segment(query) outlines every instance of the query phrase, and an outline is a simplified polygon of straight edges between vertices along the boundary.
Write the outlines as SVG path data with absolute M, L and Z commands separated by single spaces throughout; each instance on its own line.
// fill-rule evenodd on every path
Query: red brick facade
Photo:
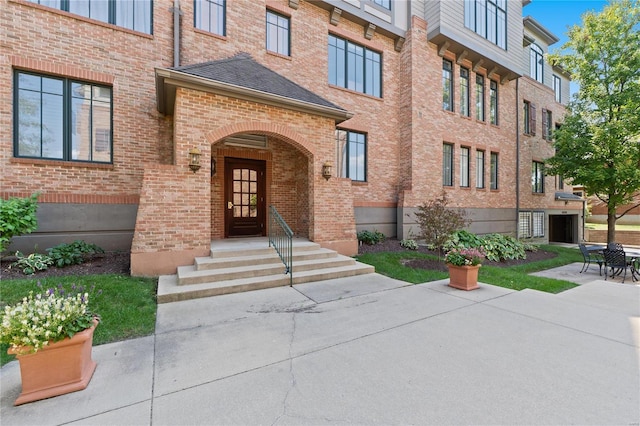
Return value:
M 454 145 L 454 185 L 446 188 L 452 206 L 468 209 L 477 222 L 475 231 L 496 231 L 515 235 L 518 197 L 523 208 L 557 209 L 552 190 L 536 197 L 523 187 L 515 194 L 516 175 L 530 176 L 530 159 L 552 156 L 549 143 L 523 138 L 519 170 L 517 166 L 516 137 L 519 126 L 516 113 L 525 97 L 552 108 L 555 119 L 561 116 L 550 89 L 522 78 L 509 80 L 467 60 L 459 61 L 448 51 L 443 56 L 454 63 L 454 99 L 458 105 L 460 66 L 470 69 L 470 104 L 475 105 L 475 74 L 486 76 L 485 105 L 489 106 L 489 78 L 499 82 L 499 125 L 466 117 L 442 109 L 442 59 L 437 46 L 427 41 L 427 22 L 413 15 L 401 49 L 397 50 L 399 38 L 378 30 L 368 40 L 362 22 L 342 17 L 336 26 L 330 22 L 331 8 L 300 0 L 298 8 L 289 7 L 289 1 L 228 1 L 226 9 L 226 36 L 219 36 L 194 28 L 193 1 L 181 1 L 180 66 L 228 58 L 245 51 L 256 61 L 349 112 L 353 118 L 343 121 L 270 103 L 248 100 L 194 88 L 177 88 L 173 115 L 159 114 L 156 70 L 173 68 L 173 0 L 153 0 L 153 36 L 21 0 L 0 0 L 0 162 L 2 170 L 1 197 L 23 196 L 39 190 L 41 203 L 77 204 L 138 205 L 131 247 L 132 275 L 155 275 L 174 272 L 176 267 L 208 253 L 211 239 L 225 238 L 225 158 L 261 159 L 266 165 L 266 204 L 275 206 L 297 234 L 349 255 L 357 253 L 355 208 L 397 209 L 398 237 L 406 237 L 414 224 L 410 214 L 418 205 L 442 193 L 442 143 Z M 22 70 L 104 84 L 113 87 L 113 164 L 76 163 L 15 157 L 13 148 L 14 70 Z M 327 34 L 336 35 L 382 54 L 382 98 L 374 97 L 328 84 Z M 321 176 L 324 162 L 336 163 L 335 127 L 367 134 L 366 182 L 357 182 L 334 176 L 328 181 Z M 282 56 L 265 50 L 265 12 L 268 8 L 291 18 L 291 56 Z M 224 138 L 245 133 L 268 136 L 266 149 L 224 145 Z M 460 187 L 460 148 L 470 148 L 469 187 Z M 475 152 L 486 152 L 484 188 L 476 187 Z M 499 154 L 499 189 L 489 189 L 490 153 Z M 200 149 L 202 168 L 194 174 L 188 167 L 188 151 L 194 147 Z M 506 218 L 496 225 L 483 225 L 498 209 Z M 213 157 L 217 172 L 212 176 L 210 165 Z M 546 187 L 553 188 L 553 177 L 547 177 Z

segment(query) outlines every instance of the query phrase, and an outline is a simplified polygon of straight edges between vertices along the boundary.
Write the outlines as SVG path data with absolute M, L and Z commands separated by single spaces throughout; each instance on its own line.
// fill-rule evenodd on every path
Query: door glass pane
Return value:
M 249 169 L 235 169 L 233 173 L 234 178 L 233 185 L 233 198 L 234 210 L 233 208 L 234 217 L 241 218 L 257 217 L 258 198 L 257 189 L 257 172 Z

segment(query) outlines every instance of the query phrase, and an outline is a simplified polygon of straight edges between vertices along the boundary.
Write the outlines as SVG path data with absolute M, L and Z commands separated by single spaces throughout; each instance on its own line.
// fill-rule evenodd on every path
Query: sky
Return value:
M 529 15 L 558 37 L 561 40 L 550 47 L 550 50 L 559 49 L 567 39 L 566 35 L 568 28 L 574 25 L 581 25 L 581 15 L 585 12 L 591 10 L 597 12 L 601 12 L 608 1 L 592 0 L 532 0 L 531 3 L 523 8 L 523 16 Z

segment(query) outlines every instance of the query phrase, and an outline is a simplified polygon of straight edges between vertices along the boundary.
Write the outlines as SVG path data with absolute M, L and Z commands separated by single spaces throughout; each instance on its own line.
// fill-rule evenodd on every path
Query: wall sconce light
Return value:
M 201 152 L 196 148 L 192 148 L 189 152 L 189 167 L 194 173 L 198 171 L 201 167 L 200 162 Z
M 322 176 L 327 180 L 329 180 L 331 178 L 332 174 L 332 164 L 329 162 L 325 162 L 322 167 Z

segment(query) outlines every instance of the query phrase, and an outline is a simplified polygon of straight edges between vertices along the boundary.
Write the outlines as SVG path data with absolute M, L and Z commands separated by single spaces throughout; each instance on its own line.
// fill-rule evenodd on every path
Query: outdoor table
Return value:
M 624 249 L 626 257 L 630 259 L 631 265 L 632 279 L 640 280 L 640 249 L 629 248 Z
M 592 252 L 600 252 L 606 248 L 606 246 L 604 245 L 593 245 L 589 246 L 586 246 L 587 251 Z

